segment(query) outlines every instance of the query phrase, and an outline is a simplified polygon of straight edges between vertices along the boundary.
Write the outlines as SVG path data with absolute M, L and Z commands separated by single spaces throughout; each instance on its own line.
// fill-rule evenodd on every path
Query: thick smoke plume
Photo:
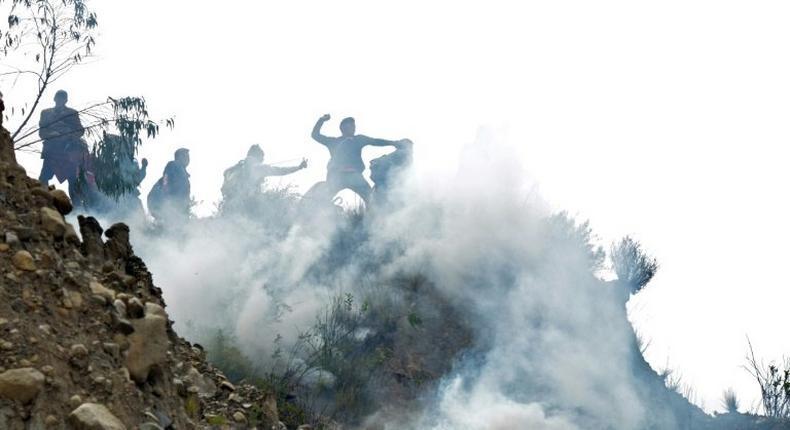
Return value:
M 374 286 L 403 276 L 421 277 L 460 316 L 472 339 L 459 355 L 448 358 L 453 367 L 420 395 L 421 411 L 382 408 L 367 420 L 366 425 L 391 428 L 480 429 L 538 428 L 543 429 L 623 429 L 664 428 L 663 419 L 646 410 L 645 393 L 634 373 L 634 335 L 624 312 L 628 293 L 597 278 L 605 254 L 591 244 L 590 229 L 562 215 L 553 215 L 529 192 L 534 188 L 511 150 L 493 140 L 482 138 L 465 149 L 456 174 L 448 176 L 404 174 L 390 206 L 371 208 L 364 218 L 325 212 L 311 213 L 307 205 L 294 203 L 294 210 L 275 207 L 254 217 L 226 216 L 194 221 L 190 227 L 159 236 L 143 234 L 133 239 L 164 293 L 177 329 L 188 338 L 202 343 L 220 330 L 237 341 L 244 354 L 262 370 L 278 366 L 279 351 L 290 351 L 335 296 L 365 298 Z M 425 317 L 431 312 L 430 306 L 416 304 Z

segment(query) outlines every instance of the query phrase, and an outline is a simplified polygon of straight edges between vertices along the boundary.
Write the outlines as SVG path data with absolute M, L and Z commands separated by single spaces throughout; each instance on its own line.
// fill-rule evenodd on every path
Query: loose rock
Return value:
M 57 189 L 50 191 L 50 194 L 53 199 L 53 203 L 57 210 L 63 215 L 67 215 L 73 210 L 73 206 L 71 201 L 67 194 L 62 190 Z
M 133 321 L 134 331 L 129 337 L 129 350 L 127 351 L 126 364 L 132 378 L 138 383 L 146 382 L 152 367 L 164 363 L 167 358 L 167 351 L 170 343 L 167 333 L 167 319 L 154 315 L 147 315 L 145 318 Z
M 69 423 L 78 430 L 126 430 L 126 426 L 103 405 L 92 403 L 85 403 L 80 406 L 69 414 Z
M 103 297 L 106 301 L 112 303 L 115 298 L 115 292 L 111 289 L 107 288 L 102 284 L 96 281 L 91 281 L 89 284 L 92 293 L 99 296 Z
M 31 254 L 28 251 L 22 250 L 16 253 L 12 258 L 12 262 L 15 267 L 20 270 L 27 271 L 36 271 L 36 266 L 34 260 Z
M 45 375 L 33 368 L 21 368 L 9 370 L 0 374 L 0 396 L 7 399 L 19 401 L 26 404 L 30 402 L 37 397 L 45 381 Z
M 64 236 L 66 229 L 65 222 L 62 215 L 57 211 L 47 207 L 42 207 L 40 210 L 40 215 L 42 228 L 57 238 L 60 238 Z

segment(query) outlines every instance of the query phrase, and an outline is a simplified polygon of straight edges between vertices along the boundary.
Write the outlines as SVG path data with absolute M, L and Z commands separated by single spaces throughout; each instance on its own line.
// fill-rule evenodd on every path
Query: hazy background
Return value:
M 631 305 L 631 318 L 648 343 L 647 358 L 655 368 L 673 367 L 692 386 L 708 410 L 719 409 L 722 390 L 732 386 L 746 397 L 746 407 L 757 397 L 756 386 L 742 367 L 749 334 L 759 356 L 773 359 L 790 352 L 790 341 L 783 324 L 790 294 L 785 273 L 790 213 L 786 200 L 790 99 L 790 59 L 788 52 L 790 4 L 780 1 L 667 1 L 659 3 L 624 1 L 486 2 L 348 1 L 327 2 L 92 0 L 101 22 L 96 61 L 77 69 L 55 86 L 69 90 L 73 107 L 115 95 L 145 95 L 155 117 L 176 116 L 176 129 L 143 146 L 142 152 L 151 162 L 143 193 L 154 183 L 178 146 L 192 149 L 192 184 L 200 215 L 210 215 L 219 196 L 223 170 L 242 158 L 251 143 L 261 143 L 269 163 L 308 157 L 311 167 L 288 178 L 303 191 L 324 175 L 328 152 L 308 137 L 316 118 L 327 112 L 333 115 L 324 132 L 336 135 L 339 118 L 354 115 L 360 133 L 391 139 L 408 137 L 415 141 L 417 171 L 452 169 L 463 145 L 473 142 L 481 126 L 488 126 L 522 149 L 523 162 L 553 208 L 590 219 L 603 244 L 633 233 L 663 264 L 656 279 Z M 41 167 L 36 155 L 19 157 L 32 176 Z M 23 88 L 1 87 L 9 106 Z

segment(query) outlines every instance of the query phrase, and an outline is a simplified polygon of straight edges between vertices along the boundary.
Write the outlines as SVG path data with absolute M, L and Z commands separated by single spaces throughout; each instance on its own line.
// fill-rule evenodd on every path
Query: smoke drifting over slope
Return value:
M 349 219 L 331 214 L 277 216 L 276 208 L 257 219 L 225 217 L 197 221 L 175 239 L 137 239 L 136 248 L 145 258 L 164 292 L 178 331 L 199 342 L 219 329 L 236 337 L 244 353 L 263 369 L 276 365 L 275 350 L 297 343 L 300 333 L 313 325 L 316 317 L 335 295 L 348 294 L 364 298 L 371 286 L 404 274 L 424 277 L 450 305 L 457 309 L 472 332 L 472 345 L 456 358 L 454 368 L 422 395 L 424 410 L 406 415 L 403 411 L 382 411 L 367 422 L 394 428 L 474 429 L 536 428 L 559 429 L 606 429 L 677 428 L 658 412 L 647 413 L 645 393 L 634 373 L 635 337 L 624 312 L 627 294 L 595 277 L 603 261 L 603 253 L 590 244 L 590 230 L 561 215 L 553 216 L 530 193 L 532 185 L 508 148 L 485 136 L 465 150 L 455 177 L 418 177 L 406 174 L 391 207 L 373 207 L 357 227 L 349 227 Z

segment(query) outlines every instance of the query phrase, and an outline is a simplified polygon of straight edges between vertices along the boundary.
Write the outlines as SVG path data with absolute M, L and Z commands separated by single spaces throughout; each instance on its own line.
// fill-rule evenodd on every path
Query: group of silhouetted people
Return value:
M 39 135 L 43 145 L 41 156 L 43 163 L 39 180 L 46 184 L 54 177 L 60 182 L 68 181 L 70 194 L 75 203 L 87 210 L 102 210 L 102 203 L 127 212 L 144 213 L 137 188 L 146 176 L 148 163 L 145 158 L 140 165 L 131 153 L 119 161 L 120 176 L 134 187 L 133 191 L 111 201 L 102 195 L 98 188 L 93 156 L 83 138 L 86 130 L 81 123 L 79 112 L 67 106 L 68 94 L 61 89 L 54 95 L 55 107 L 42 110 L 39 125 Z M 340 190 L 349 189 L 359 195 L 366 205 L 370 205 L 372 194 L 382 194 L 389 186 L 394 172 L 410 164 L 412 157 L 412 142 L 407 139 L 393 141 L 377 139 L 357 134 L 354 118 L 345 118 L 340 122 L 340 137 L 332 137 L 321 134 L 322 125 L 331 118 L 328 114 L 318 119 L 312 131 L 312 139 L 327 147 L 330 154 L 326 180 L 315 185 L 305 194 L 304 198 L 329 203 Z M 222 188 L 223 208 L 228 211 L 243 211 L 247 204 L 260 196 L 262 184 L 267 177 L 288 175 L 307 167 L 306 159 L 296 166 L 280 167 L 264 164 L 264 150 L 258 145 L 252 145 L 245 158 L 225 171 Z M 192 203 L 191 196 L 190 176 L 187 170 L 190 160 L 189 149 L 182 148 L 175 151 L 174 159 L 167 163 L 162 176 L 154 185 L 147 197 L 149 213 L 158 221 L 164 223 L 182 223 L 188 220 Z M 371 161 L 371 178 L 375 186 L 371 186 L 363 176 L 365 168 L 361 152 L 365 146 L 394 146 L 396 151 Z M 4 107 L 0 94 L 0 122 Z M 107 133 L 104 139 L 121 138 Z

